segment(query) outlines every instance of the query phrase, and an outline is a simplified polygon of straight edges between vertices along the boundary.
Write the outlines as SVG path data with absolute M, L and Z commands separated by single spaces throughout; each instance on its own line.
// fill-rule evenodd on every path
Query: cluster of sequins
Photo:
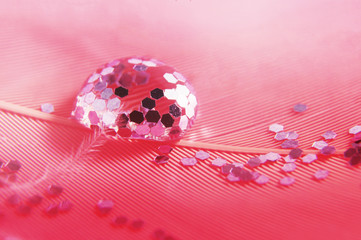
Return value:
M 197 101 L 192 87 L 187 79 L 173 68 L 153 59 L 137 58 L 123 58 L 109 62 L 99 69 L 89 77 L 77 97 L 75 107 L 72 113 L 74 118 L 87 127 L 96 126 L 105 129 L 114 130 L 118 136 L 125 138 L 138 138 L 158 140 L 168 140 L 177 139 L 183 136 L 187 130 L 191 127 L 196 117 L 197 105 Z

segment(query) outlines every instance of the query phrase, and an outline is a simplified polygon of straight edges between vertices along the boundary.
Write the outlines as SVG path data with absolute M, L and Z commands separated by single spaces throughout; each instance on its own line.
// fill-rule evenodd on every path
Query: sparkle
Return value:
M 162 136 L 164 134 L 165 130 L 162 126 L 157 124 L 156 126 L 155 124 L 155 126 L 151 128 L 151 134 L 156 137 Z
M 177 98 L 177 94 L 175 90 L 176 89 L 165 89 L 164 91 L 164 95 L 167 99 L 172 100 L 176 100 Z
M 315 154 L 309 154 L 305 155 L 302 159 L 303 163 L 311 163 L 316 160 L 317 160 L 317 155 Z
M 96 99 L 93 104 L 93 107 L 95 111 L 102 111 L 104 110 L 106 105 L 104 100 L 102 99 Z
M 276 161 L 280 159 L 281 157 L 278 153 L 270 152 L 271 153 L 267 153 L 266 156 L 267 160 L 272 161 Z
M 286 138 L 290 140 L 294 140 L 298 138 L 300 136 L 294 131 L 290 131 L 292 132 L 288 132 L 288 136 Z
M 352 134 L 356 134 L 360 132 L 361 132 L 361 126 L 359 125 L 357 125 L 355 126 L 350 129 L 349 128 L 349 133 Z
M 174 75 L 170 73 L 166 73 L 162 76 L 170 83 L 174 83 L 174 84 L 178 82 L 178 79 L 174 77 Z
M 159 155 L 155 157 L 154 162 L 157 164 L 164 164 L 168 162 L 169 158 L 168 156 L 163 155 Z
M 116 119 L 116 115 L 112 112 L 105 112 L 103 115 L 102 120 L 105 125 L 110 125 L 114 124 Z
M 155 105 L 155 100 L 151 99 L 147 97 L 148 98 L 143 99 L 142 101 L 142 105 L 143 107 L 148 109 L 152 109 L 154 108 L 156 104 Z
M 160 113 L 159 115 L 158 111 L 151 110 L 147 112 L 145 116 L 145 117 L 147 121 L 148 122 L 152 122 L 156 123 L 158 122 L 160 118 Z
M 227 162 L 226 160 L 219 157 L 215 158 L 217 159 L 212 160 L 212 166 L 221 167 L 227 163 Z
M 128 59 L 128 63 L 133 64 L 141 64 L 142 62 L 142 60 L 137 58 L 130 58 L 132 59 Z
M 319 141 L 315 141 L 312 145 L 312 147 L 320 150 L 325 147 L 328 146 L 328 143 L 324 142 L 326 141 L 321 140 Z
M 293 110 L 296 112 L 300 112 L 298 113 L 303 112 L 307 110 L 307 106 L 304 104 L 298 103 L 300 104 L 296 104 L 293 108 Z
M 90 111 L 88 114 L 89 122 L 90 120 L 91 125 L 97 125 L 99 122 L 99 118 L 96 112 L 94 111 Z
M 328 131 L 327 131 L 322 135 L 324 138 L 329 140 L 330 139 L 334 139 L 337 135 L 334 131 L 330 130 Z
M 143 61 L 142 63 L 148 67 L 156 67 L 157 65 L 155 62 L 151 61 Z
M 188 99 L 185 95 L 181 95 L 177 94 L 177 98 L 176 101 L 179 106 L 183 108 L 187 107 L 188 103 Z
M 109 67 L 105 68 L 104 68 L 101 73 L 101 75 L 106 75 L 112 73 L 113 73 L 114 69 L 115 68 Z
M 204 160 L 208 159 L 210 155 L 208 155 L 210 154 L 202 150 L 201 150 L 197 152 L 196 151 L 195 157 L 200 160 Z
M 185 157 L 186 158 L 182 158 L 181 161 L 182 165 L 185 166 L 194 166 L 197 162 L 197 160 L 196 159 L 192 157 L 193 158 L 189 158 Z
M 269 127 L 269 131 L 277 133 L 281 131 L 283 131 L 284 127 L 283 125 L 278 124 L 274 123 L 276 124 L 271 124 Z
M 299 142 L 296 140 L 285 140 L 281 145 L 282 148 L 297 148 L 299 146 Z
M 146 71 L 148 67 L 145 65 L 139 64 L 141 65 L 135 65 L 133 68 L 134 70 L 139 71 Z
M 287 138 L 288 134 L 287 132 L 277 132 L 275 135 L 274 139 L 279 140 L 277 141 L 285 140 Z
M 186 115 L 188 118 L 192 118 L 195 114 L 195 111 L 193 107 L 189 105 L 186 107 Z
M 254 180 L 257 184 L 262 185 L 268 183 L 270 179 L 268 179 L 270 178 L 264 175 L 260 175 L 259 177 Z
M 111 88 L 107 88 L 103 90 L 101 94 L 101 98 L 106 100 L 110 98 L 113 94 L 113 92 Z
M 154 99 L 159 99 L 163 97 L 164 95 L 163 90 L 159 89 L 160 88 L 156 88 L 152 90 L 151 93 L 151 97 Z
M 295 178 L 291 177 L 285 177 L 281 179 L 280 180 L 280 184 L 284 186 L 289 186 L 293 184 L 294 184 L 295 180 Z
M 103 215 L 108 214 L 112 209 L 114 205 L 113 201 L 111 200 L 99 200 L 97 204 L 96 203 L 96 207 L 99 213 Z
M 172 127 L 173 123 L 174 123 L 174 119 L 172 118 L 170 114 L 164 114 L 161 119 L 161 121 L 165 127 Z
M 162 145 L 158 147 L 158 151 L 161 153 L 165 154 L 169 154 L 172 150 L 172 147 L 168 145 Z
M 283 171 L 286 172 L 291 172 L 295 170 L 296 168 L 296 164 L 294 163 L 286 163 L 282 168 Z
M 144 117 L 142 112 L 134 110 L 135 111 L 131 112 L 129 116 L 130 120 L 131 121 L 139 124 L 143 122 L 144 121 Z
M 46 113 L 50 113 L 54 112 L 54 106 L 52 104 L 48 103 L 45 103 L 41 105 L 41 111 Z
M 150 130 L 149 126 L 147 125 L 138 125 L 136 129 L 135 128 L 135 132 L 139 135 L 145 135 L 149 134 Z
M 293 149 L 292 149 L 289 154 L 290 158 L 296 159 L 300 157 L 303 151 L 301 149 L 297 148 Z
M 184 95 L 186 97 L 188 96 L 190 92 L 189 90 L 185 85 L 177 84 L 176 89 L 177 94 L 180 95 Z
M 329 176 L 329 172 L 330 171 L 321 169 L 317 171 L 316 171 L 314 175 L 315 179 L 319 180 L 323 180 L 323 179 L 327 178 L 328 174 Z
M 331 146 L 327 146 L 323 147 L 320 151 L 321 153 L 325 155 L 329 155 L 335 153 L 336 150 L 335 147 Z
M 257 157 L 253 157 L 255 158 L 250 158 L 247 163 L 248 166 L 252 168 L 257 167 L 261 164 L 261 160 Z
M 95 98 L 96 97 L 94 93 L 91 92 L 85 95 L 85 102 L 88 104 L 92 104 L 94 102 Z

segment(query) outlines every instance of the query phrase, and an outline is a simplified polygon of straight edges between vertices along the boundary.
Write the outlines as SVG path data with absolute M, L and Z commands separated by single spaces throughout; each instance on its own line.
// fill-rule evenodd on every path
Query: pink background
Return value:
M 301 146 L 307 152 L 326 130 L 334 130 L 339 136 L 331 143 L 339 150 L 346 149 L 350 143 L 348 129 L 360 123 L 361 33 L 361 1 L 351 1 L 213 1 L 187 0 L 117 1 L 84 0 L 42 1 L 2 0 L 0 7 L 0 100 L 39 110 L 42 103 L 49 102 L 55 105 L 54 116 L 69 117 L 73 101 L 82 83 L 90 73 L 103 63 L 118 57 L 133 55 L 154 57 L 175 67 L 191 80 L 197 92 L 200 107 L 197 122 L 184 140 L 247 147 L 278 149 L 279 145 L 267 131 L 269 124 L 278 122 L 299 133 Z M 155 155 L 156 143 L 142 143 L 112 142 L 104 146 L 97 158 L 83 163 L 80 171 L 60 178 L 56 173 L 63 160 L 88 132 L 81 128 L 73 128 L 0 111 L 0 157 L 6 159 L 19 159 L 24 164 L 18 181 L 29 182 L 41 176 L 46 168 L 52 171 L 40 185 L 19 192 L 24 198 L 36 192 L 42 192 L 48 184 L 58 180 L 67 189 L 61 197 L 69 199 L 76 204 L 70 213 L 49 218 L 43 214 L 43 208 L 55 199 L 48 199 L 28 217 L 19 217 L 3 203 L 5 216 L 0 219 L 0 236 L 14 236 L 25 239 L 147 239 L 154 229 L 161 228 L 178 239 L 359 239 L 361 235 L 360 223 L 360 169 L 346 167 L 346 160 L 341 157 L 324 158 L 310 166 L 301 164 L 292 176 L 296 177 L 296 184 L 289 188 L 280 188 L 277 182 L 284 174 L 280 172 L 281 163 L 261 167 L 260 171 L 271 177 L 271 182 L 265 186 L 231 184 L 205 161 L 190 169 L 184 169 L 178 162 L 181 157 L 193 155 L 197 148 L 176 147 L 167 166 L 156 167 L 150 161 Z M 109 223 L 112 217 L 120 213 L 132 218 L 143 218 L 146 224 L 139 233 L 126 229 L 113 229 Z M 91 209 L 100 198 L 112 198 L 117 205 L 109 217 L 99 218 Z M 244 161 L 253 155 L 210 151 L 212 157 L 221 156 L 231 161 Z M 330 177 L 324 182 L 313 181 L 310 176 L 319 168 L 330 169 Z M 310 109 L 303 114 L 294 114 L 291 107 L 298 102 L 306 103 Z M 1 188 L 1 201 L 12 192 Z

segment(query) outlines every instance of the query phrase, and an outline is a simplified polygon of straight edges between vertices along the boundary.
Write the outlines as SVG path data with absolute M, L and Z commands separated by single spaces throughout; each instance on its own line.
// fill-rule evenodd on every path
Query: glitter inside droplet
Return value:
M 289 154 L 290 158 L 295 159 L 299 158 L 301 155 L 303 151 L 300 149 L 298 148 L 294 148 L 296 149 L 292 149 Z
M 283 171 L 286 172 L 291 172 L 295 170 L 296 168 L 296 164 L 294 163 L 286 163 L 282 168 Z
M 261 160 L 257 157 L 253 157 L 255 158 L 250 158 L 247 163 L 248 166 L 252 168 L 257 167 L 261 164 Z
M 284 140 L 288 137 L 288 133 L 286 132 L 277 132 L 274 138 L 279 141 Z
M 197 162 L 197 160 L 196 159 L 192 157 L 193 158 L 182 158 L 181 161 L 182 165 L 185 166 L 194 166 Z
M 77 97 L 72 116 L 84 125 L 88 127 L 95 126 L 102 128 L 111 129 L 121 137 L 138 138 L 156 140 L 175 140 L 181 138 L 190 128 L 193 124 L 197 113 L 197 100 L 193 88 L 187 79 L 181 74 L 175 71 L 173 68 L 153 59 L 135 57 L 117 59 L 105 64 L 89 77 Z M 120 116 L 124 116 L 129 119 L 129 123 L 123 124 Z M 137 125 L 147 125 L 141 128 Z
M 337 134 L 331 130 L 327 131 L 322 135 L 325 139 L 329 140 L 332 139 L 334 139 L 337 135 Z
M 299 146 L 299 142 L 295 140 L 285 140 L 281 145 L 282 148 L 287 148 L 285 149 L 290 148 L 297 148 Z
M 209 158 L 209 154 L 206 152 L 202 150 L 201 150 L 197 152 L 196 151 L 195 157 L 200 160 L 205 160 Z
M 212 165 L 217 167 L 221 167 L 227 163 L 227 162 L 226 160 L 219 157 L 213 160 L 212 161 Z
M 260 175 L 259 177 L 254 180 L 257 184 L 261 185 L 265 184 L 269 182 L 269 177 L 268 177 L 264 175 Z
M 315 154 L 309 154 L 305 155 L 302 159 L 303 163 L 310 163 L 316 160 L 317 160 L 317 155 Z
M 323 147 L 320 151 L 321 153 L 325 155 L 329 155 L 335 153 L 336 150 L 335 147 L 331 146 L 327 146 Z

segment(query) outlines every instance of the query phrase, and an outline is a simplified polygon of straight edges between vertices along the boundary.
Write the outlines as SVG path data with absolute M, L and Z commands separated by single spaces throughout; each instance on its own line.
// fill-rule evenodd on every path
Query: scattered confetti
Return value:
M 281 179 L 280 180 L 280 184 L 284 186 L 289 186 L 293 184 L 294 184 L 295 180 L 295 178 L 291 177 L 285 177 Z
M 271 124 L 269 127 L 269 131 L 277 133 L 281 131 L 283 131 L 284 127 L 283 125 L 278 124 L 274 123 L 276 124 Z
M 117 227 L 124 226 L 128 221 L 127 217 L 125 216 L 119 216 L 115 217 L 112 221 L 112 225 Z
M 257 157 L 253 157 L 255 158 L 250 158 L 247 163 L 248 166 L 252 168 L 257 167 L 261 164 L 261 160 Z
M 286 138 L 289 140 L 294 140 L 298 138 L 300 136 L 294 131 L 290 131 L 292 132 L 288 132 L 288 134 Z
M 322 135 L 326 140 L 334 139 L 337 135 L 336 133 L 331 130 L 327 131 Z
M 335 147 L 331 146 L 326 146 L 320 150 L 321 154 L 328 155 L 335 153 L 336 149 Z
M 7 162 L 3 167 L 4 171 L 10 173 L 14 173 L 20 170 L 21 166 L 20 162 L 16 160 L 11 160 Z
M 206 152 L 202 150 L 201 150 L 197 152 L 196 151 L 195 157 L 200 160 L 205 160 L 209 158 L 209 153 Z
M 73 206 L 73 204 L 68 200 L 64 200 L 60 202 L 58 206 L 59 213 L 60 212 L 66 212 L 70 211 Z
M 59 212 L 58 205 L 58 204 L 53 203 L 49 205 L 45 210 L 46 214 L 50 216 L 54 216 Z
M 240 180 L 240 178 L 236 176 L 235 176 L 231 173 L 227 175 L 227 180 L 231 182 L 239 182 Z
M 222 166 L 220 172 L 221 170 L 221 173 L 225 175 L 229 174 L 234 167 L 234 165 L 232 164 L 226 164 Z
M 41 105 L 41 111 L 46 113 L 50 113 L 54 112 L 54 106 L 52 104 L 48 103 L 45 103 Z
M 262 185 L 268 183 L 270 179 L 268 179 L 270 178 L 264 175 L 260 175 L 259 177 L 255 179 L 255 181 L 257 184 Z
M 296 104 L 293 108 L 294 111 L 299 113 L 303 112 L 307 110 L 307 106 L 304 104 L 298 103 L 300 104 Z
M 227 163 L 227 162 L 226 160 L 219 157 L 215 158 L 217 159 L 212 160 L 212 164 L 211 162 L 212 165 L 217 167 L 221 167 Z
M 315 154 L 309 154 L 305 155 L 302 159 L 303 163 L 310 163 L 316 160 L 317 160 L 317 155 Z
M 158 147 L 158 151 L 163 154 L 168 154 L 172 151 L 172 147 L 168 145 L 162 145 Z
M 350 129 L 349 128 L 349 133 L 352 134 L 356 134 L 360 132 L 361 132 L 361 126 L 357 125 L 358 126 L 355 126 Z
M 12 195 L 9 197 L 8 197 L 6 201 L 7 203 L 8 204 L 12 206 L 16 206 L 20 204 L 21 200 L 20 196 L 18 194 L 14 194 Z
M 168 162 L 169 158 L 168 156 L 163 155 L 159 155 L 155 157 L 154 162 L 157 164 L 164 164 Z
M 50 184 L 52 185 L 48 186 L 47 191 L 46 191 L 48 195 L 52 196 L 56 197 L 54 196 L 59 196 L 63 191 L 64 190 L 62 186 L 55 184 Z
M 138 230 L 143 227 L 144 223 L 144 221 L 140 219 L 139 219 L 132 221 L 131 226 L 132 229 L 137 230 Z
M 296 168 L 296 164 L 294 163 L 286 163 L 282 168 L 283 171 L 286 172 L 291 172 L 295 170 Z
M 354 148 L 348 148 L 344 153 L 344 157 L 349 158 L 350 158 L 356 153 L 356 149 Z
M 296 140 L 285 140 L 281 145 L 282 148 L 297 148 L 299 146 L 299 142 Z
M 287 139 L 288 135 L 288 133 L 286 132 L 277 132 L 275 135 L 274 139 L 278 140 L 279 141 Z
M 265 155 L 267 159 L 267 160 L 272 161 L 276 161 L 280 159 L 281 159 L 281 157 L 278 153 L 270 152 Z
M 285 157 L 284 158 L 285 162 L 288 163 L 292 163 L 296 161 L 296 159 L 292 158 L 288 155 Z
M 327 170 L 323 170 L 321 169 L 317 171 L 316 172 L 314 175 L 314 177 L 318 180 L 322 180 L 326 178 L 329 174 L 329 171 Z
M 30 205 L 34 206 L 38 205 L 42 202 L 43 198 L 42 196 L 38 195 L 34 195 L 32 196 L 27 199 L 27 203 Z
M 317 149 L 320 150 L 325 147 L 328 146 L 328 143 L 324 142 L 326 141 L 321 140 L 319 141 L 315 141 L 312 145 L 312 147 Z
M 297 148 L 293 149 L 292 149 L 289 154 L 289 157 L 293 159 L 295 159 L 299 158 L 302 154 L 303 151 L 301 149 Z
M 184 157 L 186 158 L 182 158 L 181 161 L 182 165 L 185 166 L 194 166 L 197 162 L 197 161 L 194 157 L 190 158 Z
M 260 163 L 263 164 L 266 162 L 267 162 L 268 158 L 267 160 L 267 155 L 261 155 L 257 157 L 260 159 Z
M 354 154 L 349 161 L 349 164 L 352 166 L 358 165 L 361 161 L 361 155 L 359 154 Z
M 235 177 L 239 177 L 241 181 L 245 181 L 245 182 L 253 180 L 253 174 L 250 172 L 246 170 L 239 167 L 236 167 L 232 169 L 232 173 Z
M 111 200 L 99 200 L 97 204 L 96 205 L 97 209 L 100 214 L 104 215 L 110 212 L 112 209 L 114 205 L 113 201 Z
M 31 212 L 31 207 L 25 204 L 21 204 L 16 208 L 16 212 L 17 214 L 25 216 L 30 214 Z

